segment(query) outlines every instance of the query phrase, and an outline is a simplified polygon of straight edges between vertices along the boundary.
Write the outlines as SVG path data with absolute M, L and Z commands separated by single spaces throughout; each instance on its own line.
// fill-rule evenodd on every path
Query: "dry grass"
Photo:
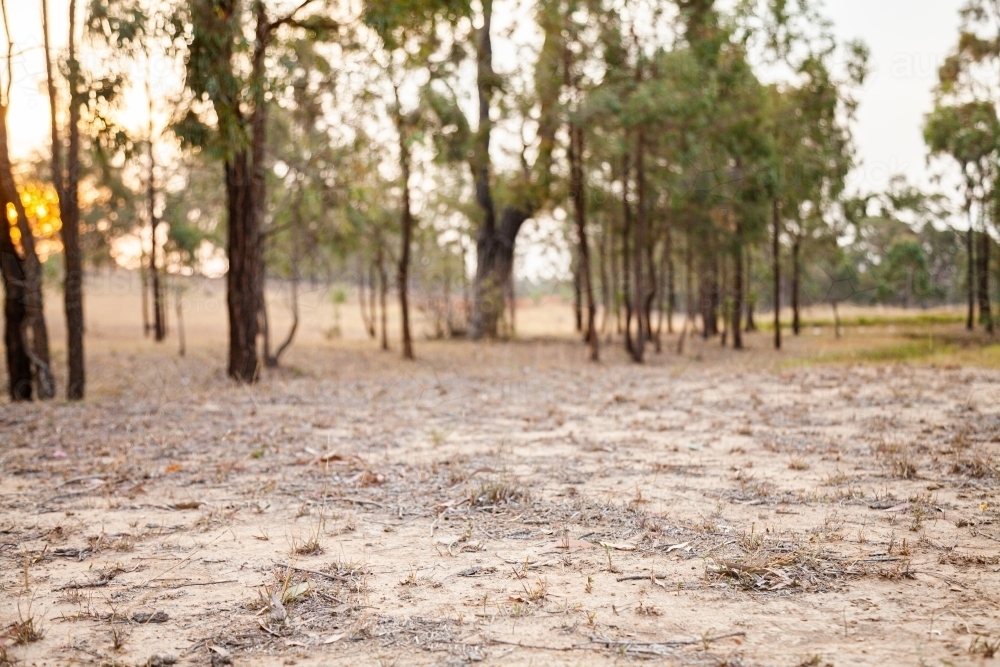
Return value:
M 188 358 L 103 324 L 113 304 L 97 296 L 92 304 L 91 399 L 81 405 L 0 406 L 4 442 L 0 458 L 0 665 L 22 659 L 24 620 L 16 615 L 17 601 L 33 600 L 31 660 L 154 665 L 153 657 L 173 655 L 192 664 L 525 664 L 613 664 L 638 657 L 685 665 L 804 665 L 918 662 L 918 658 L 956 663 L 995 652 L 996 543 L 999 538 L 995 373 L 968 366 L 977 348 L 990 367 L 993 352 L 943 324 L 920 324 L 952 337 L 928 357 L 852 356 L 858 350 L 922 343 L 883 326 L 839 340 L 809 331 L 780 354 L 770 351 L 767 333 L 747 336 L 752 352 L 740 355 L 693 338 L 684 356 L 652 354 L 645 368 L 630 364 L 619 345 L 605 348 L 601 366 L 586 364 L 586 352 L 549 302 L 521 314 L 526 330 L 548 332 L 545 340 L 483 345 L 417 340 L 418 362 L 405 365 L 363 340 L 345 313 L 343 340 L 329 341 L 310 323 L 282 367 L 251 388 L 231 385 L 221 374 L 218 312 L 192 312 Z M 316 297 L 316 321 L 330 314 Z

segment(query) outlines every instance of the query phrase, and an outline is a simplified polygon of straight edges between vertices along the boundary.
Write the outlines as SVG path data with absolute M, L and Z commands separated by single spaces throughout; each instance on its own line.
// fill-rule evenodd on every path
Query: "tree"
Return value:
M 248 384 L 257 380 L 259 367 L 258 338 L 263 296 L 263 261 L 261 237 L 266 202 L 267 120 L 267 100 L 272 83 L 267 66 L 268 56 L 281 31 L 305 31 L 322 40 L 337 31 L 338 25 L 318 11 L 304 17 L 305 11 L 319 0 L 305 0 L 290 13 L 273 19 L 264 0 L 186 0 L 176 7 L 169 21 L 175 45 L 182 50 L 186 69 L 185 84 L 190 94 L 186 111 L 174 130 L 188 146 L 207 149 L 223 163 L 227 206 L 227 301 L 230 331 L 228 376 Z
M 5 290 L 4 313 L 4 333 L 10 397 L 14 401 L 30 401 L 33 396 L 33 386 L 37 386 L 37 397 L 44 399 L 53 398 L 55 389 L 49 364 L 48 339 L 42 304 L 42 271 L 34 245 L 34 237 L 16 185 L 9 153 L 7 116 L 13 79 L 13 57 L 15 45 L 12 39 L 5 0 L 0 0 L 0 5 L 7 43 L 5 80 L 0 98 L 0 202 L 3 206 L 3 218 L 0 222 L 0 274 Z
M 973 329 L 975 304 L 977 294 L 975 258 L 975 226 L 973 216 L 973 206 L 978 199 L 980 208 L 984 208 L 989 199 L 996 173 L 995 166 L 1000 135 L 1000 121 L 993 103 L 982 101 L 974 101 L 956 105 L 950 105 L 939 102 L 925 120 L 924 137 L 932 156 L 949 156 L 959 165 L 963 177 L 961 183 L 964 190 L 964 211 L 968 221 L 968 230 L 966 235 L 967 269 L 966 278 L 967 314 L 966 329 Z M 983 313 L 983 300 L 979 308 Z M 988 297 L 985 307 L 988 313 Z

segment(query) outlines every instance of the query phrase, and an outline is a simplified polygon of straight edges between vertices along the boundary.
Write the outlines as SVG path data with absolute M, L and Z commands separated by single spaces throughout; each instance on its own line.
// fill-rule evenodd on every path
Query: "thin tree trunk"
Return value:
M 643 254 L 646 248 L 647 209 L 644 164 L 645 139 L 644 132 L 640 131 L 637 136 L 635 164 L 635 171 L 637 198 L 637 209 L 634 244 L 634 268 L 635 281 L 633 293 L 637 322 L 637 333 L 633 346 L 633 360 L 638 363 L 644 362 L 645 341 L 649 330 L 646 314 L 645 302 L 647 289 L 643 267 Z
M 742 326 L 744 288 L 743 235 L 742 221 L 738 219 L 735 227 L 736 245 L 733 254 L 734 259 L 733 276 L 733 284 L 732 323 L 733 347 L 737 350 L 743 349 Z
M 411 361 L 414 357 L 410 327 L 410 317 L 408 299 L 408 280 L 412 238 L 413 218 L 411 209 L 410 186 L 410 157 L 405 128 L 402 119 L 397 111 L 397 131 L 399 136 L 400 164 L 402 174 L 401 249 L 398 267 L 398 286 L 401 314 L 402 357 Z M 397 110 L 399 102 L 397 93 Z
M 793 334 L 796 336 L 800 335 L 801 330 L 800 307 L 800 277 L 801 271 L 800 262 L 801 242 L 800 237 L 797 233 L 793 241 L 792 251 L 793 256 L 792 293 L 791 295 L 793 315 Z
M 757 329 L 754 318 L 755 304 L 756 300 L 753 291 L 752 249 L 748 246 L 746 249 L 746 281 L 745 286 L 746 318 L 747 316 L 745 332 L 755 332 Z
M 577 247 L 577 252 L 573 253 L 571 261 L 572 281 L 574 298 L 573 299 L 574 319 L 576 332 L 583 333 L 583 316 L 581 276 L 580 260 Z
M 975 297 L 975 263 L 974 242 L 973 238 L 974 232 L 974 227 L 972 223 L 971 208 L 971 201 L 967 200 L 966 205 L 966 211 L 969 222 L 969 229 L 966 235 L 967 265 L 967 301 L 968 307 L 967 314 L 966 329 L 972 332 L 974 325 Z
M 377 297 L 378 292 L 377 285 L 378 278 L 377 273 L 377 269 L 374 260 L 368 265 L 368 311 L 370 319 L 370 336 L 373 340 L 377 339 L 376 325 Z
M 149 292 L 150 288 L 148 274 L 148 255 L 143 247 L 141 250 L 139 270 L 141 285 L 141 305 L 144 337 L 148 337 L 153 328 L 150 323 L 149 304 Z
M 69 376 L 67 388 L 68 400 L 82 400 L 85 394 L 84 327 L 83 296 L 83 272 L 79 238 L 80 212 L 78 199 L 80 175 L 80 108 L 82 103 L 80 87 L 80 65 L 76 56 L 76 0 L 69 0 L 69 49 L 67 65 L 70 100 L 66 170 L 65 197 L 60 197 L 62 223 L 61 230 L 65 267 L 64 290 Z
M 722 266 L 721 277 L 721 282 L 717 283 L 719 286 L 721 304 L 722 322 L 722 334 L 720 338 L 721 347 L 726 347 L 728 340 L 730 321 L 730 310 L 732 302 L 732 298 L 726 294 L 729 288 L 728 273 L 728 264 L 726 256 L 722 255 L 719 260 Z
M 175 286 L 175 305 L 177 321 L 177 325 L 179 348 L 179 356 L 183 358 L 186 354 L 186 338 L 184 325 L 183 312 L 182 291 L 180 286 Z
M 374 317 L 374 312 L 368 313 L 367 306 L 369 299 L 366 290 L 366 279 L 363 254 L 359 253 L 357 258 L 358 270 L 358 296 L 360 312 L 364 328 L 372 339 L 376 337 Z
M 667 285 L 666 289 L 667 303 L 667 330 L 668 334 L 674 334 L 674 329 L 673 319 L 676 311 L 677 305 L 676 282 L 673 252 L 673 233 L 672 226 L 669 220 L 668 221 L 666 232 L 664 253 L 666 258 L 666 271 Z
M 269 325 L 265 329 L 265 364 L 269 367 L 279 367 L 281 357 L 292 344 L 300 322 L 299 307 L 299 294 L 300 274 L 299 270 L 300 250 L 299 235 L 302 223 L 301 213 L 302 196 L 300 192 L 292 210 L 293 218 L 291 228 L 292 243 L 291 260 L 291 309 L 293 321 L 285 339 L 278 347 L 272 357 L 270 353 L 269 332 Z M 266 315 L 267 311 L 264 307 L 261 312 L 265 315 L 264 322 L 267 322 Z
M 571 185 L 578 245 L 578 272 L 581 277 L 582 288 L 586 296 L 587 315 L 586 334 L 585 338 L 590 347 L 591 361 L 599 361 L 599 341 L 596 326 L 596 310 L 591 272 L 589 246 L 586 229 L 585 186 L 583 165 L 584 137 L 583 128 L 571 124 L 569 128 L 570 138 L 570 151 Z
M 989 262 L 990 258 L 989 237 L 986 231 L 978 232 L 979 240 L 979 246 L 977 256 L 979 289 L 978 287 L 980 323 L 989 333 L 993 333 L 994 327 L 989 290 Z
M 622 182 L 623 221 L 621 254 L 622 264 L 624 317 L 623 329 L 625 349 L 634 358 L 635 354 L 631 328 L 633 309 L 632 310 L 631 280 L 633 259 L 630 252 L 630 239 L 632 228 L 632 211 L 628 200 L 629 189 L 630 161 L 627 147 L 623 157 Z M 627 140 L 624 145 L 628 146 Z
M 390 350 L 387 329 L 387 304 L 388 282 L 387 272 L 385 268 L 384 253 L 384 248 L 380 237 L 377 258 L 377 263 L 379 278 L 379 295 L 380 309 L 381 331 L 381 350 L 386 351 Z
M 148 155 L 149 165 L 147 191 L 147 200 L 148 215 L 151 233 L 151 251 L 149 257 L 149 270 L 151 279 L 153 295 L 154 337 L 155 341 L 162 342 L 166 336 L 165 317 L 165 301 L 160 279 L 157 257 L 158 241 L 157 243 L 158 220 L 155 209 L 155 200 L 156 194 L 154 177 L 155 161 L 153 150 L 152 127 L 152 99 L 150 94 Z
M 602 229 L 600 243 L 598 244 L 599 252 L 599 261 L 601 288 L 602 306 L 602 321 L 600 329 L 601 335 L 607 335 L 611 308 L 611 288 L 610 279 L 608 273 L 608 248 L 607 250 L 608 239 L 612 236 L 607 229 Z
M 780 202 L 775 198 L 772 202 L 772 255 L 773 281 L 774 333 L 774 343 L 775 349 L 780 349 L 782 344 L 782 337 L 780 317 L 781 300 L 780 243 Z

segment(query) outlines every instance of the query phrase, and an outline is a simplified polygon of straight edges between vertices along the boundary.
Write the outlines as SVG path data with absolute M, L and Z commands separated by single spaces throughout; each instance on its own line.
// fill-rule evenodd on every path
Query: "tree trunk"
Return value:
M 469 337 L 476 340 L 486 337 L 495 338 L 498 334 L 498 326 L 504 312 L 504 299 L 507 283 L 512 277 L 515 241 L 520 228 L 532 213 L 523 207 L 513 205 L 504 207 L 498 221 L 490 183 L 490 146 L 492 123 L 490 116 L 490 101 L 497 84 L 492 62 L 492 43 L 490 34 L 492 21 L 492 0 L 482 0 L 483 26 L 478 30 L 477 59 L 477 85 L 479 125 L 473 143 L 470 167 L 473 177 L 476 201 L 483 215 L 477 236 L 477 268 L 473 296 L 473 304 L 469 327 Z
M 989 289 L 989 269 L 990 251 L 989 247 L 990 239 L 986 231 L 978 232 L 979 240 L 979 246 L 977 255 L 978 275 L 978 290 L 980 323 L 988 332 L 993 333 L 994 327 L 992 316 Z
M 372 339 L 376 338 L 374 315 L 374 308 L 370 314 L 367 308 L 369 301 L 366 291 L 366 279 L 363 254 L 359 253 L 357 258 L 358 270 L 358 297 L 361 316 L 364 328 Z M 374 283 L 372 286 L 372 292 L 374 292 Z
M 647 289 L 643 267 L 643 254 L 646 248 L 647 209 L 644 166 L 644 133 L 640 131 L 637 137 L 635 163 L 635 171 L 637 198 L 637 210 L 635 230 L 633 267 L 635 279 L 633 294 L 634 298 L 634 308 L 637 320 L 637 333 L 633 346 L 633 360 L 638 363 L 642 363 L 644 359 L 645 342 L 649 329 L 646 319 L 646 309 Z
M 583 308 L 582 303 L 583 299 L 582 294 L 580 262 L 578 248 L 574 248 L 575 252 L 571 252 L 571 264 L 573 295 L 573 304 L 575 328 L 576 332 L 583 333 Z
M 259 254 L 259 229 L 254 211 L 253 191 L 249 156 L 244 150 L 225 163 L 228 226 L 227 239 L 227 252 L 229 259 L 229 269 L 227 275 L 227 298 L 230 334 L 229 361 L 228 373 L 230 377 L 244 383 L 256 382 L 259 363 L 257 347 L 257 337 L 259 332 L 258 315 L 261 309 L 260 299 L 258 262 Z
M 148 337 L 153 328 L 150 323 L 149 304 L 149 292 L 150 288 L 148 274 L 148 270 L 149 260 L 144 248 L 141 248 L 140 263 L 139 269 L 141 285 L 141 302 L 143 329 L 144 336 Z
M 402 183 L 401 240 L 401 249 L 398 267 L 398 288 L 401 312 L 402 355 L 404 359 L 410 360 L 414 359 L 414 355 L 411 336 L 408 297 L 408 277 L 412 239 L 413 218 L 411 208 L 410 188 L 409 184 L 410 176 L 410 155 L 407 140 L 406 131 L 401 118 L 397 111 L 397 130 L 399 137 L 400 161 Z M 397 95 L 397 110 L 399 103 Z
M 731 308 L 733 344 L 735 350 L 743 350 L 742 325 L 743 299 L 744 293 L 743 234 L 742 221 L 738 219 L 735 226 L 736 245 L 734 249 L 733 285 L 732 310 Z
M 973 238 L 974 232 L 971 215 L 969 215 L 969 229 L 966 235 L 967 265 L 967 313 L 966 329 L 972 332 L 974 325 L 975 297 L 975 270 L 974 243 Z M 968 214 L 970 210 L 970 204 L 967 203 L 966 208 Z
M 384 248 L 382 244 L 382 240 L 380 237 L 377 258 L 377 265 L 379 277 L 379 292 L 380 312 L 381 334 L 381 349 L 386 352 L 390 349 L 388 340 L 387 327 L 387 303 L 388 281 L 384 258 Z
M 261 311 L 264 315 L 263 321 L 265 325 L 265 366 L 274 368 L 279 366 L 281 357 L 292 344 L 300 322 L 299 309 L 299 288 L 300 278 L 299 267 L 300 251 L 298 235 L 302 225 L 301 210 L 302 196 L 300 192 L 293 206 L 292 213 L 293 217 L 291 228 L 292 243 L 291 262 L 291 308 L 293 321 L 285 339 L 278 347 L 273 356 L 270 351 L 269 330 L 266 305 L 262 307 Z
M 149 168 L 148 179 L 148 215 L 151 233 L 151 251 L 149 257 L 149 266 L 153 295 L 153 325 L 155 341 L 161 342 L 166 338 L 165 311 L 166 306 L 160 279 L 157 257 L 158 244 L 157 240 L 158 220 L 155 210 L 155 192 L 154 171 L 155 167 L 152 138 L 152 130 L 150 126 L 150 133 L 148 149 Z
M 754 317 L 755 305 L 756 300 L 753 291 L 752 249 L 747 246 L 746 253 L 746 275 L 745 292 L 746 314 L 747 320 L 745 330 L 747 333 L 757 331 Z
M 80 89 L 80 65 L 76 57 L 75 27 L 76 23 L 76 0 L 70 0 L 69 51 L 67 65 L 70 100 L 66 169 L 65 196 L 60 196 L 60 205 L 62 222 L 61 233 L 64 250 L 65 273 L 64 280 L 64 298 L 67 334 L 67 348 L 69 372 L 67 394 L 68 400 L 82 400 L 85 394 L 84 327 L 83 296 L 83 272 L 79 238 L 80 212 L 78 199 L 80 175 L 80 115 L 83 102 Z
M 772 202 L 772 222 L 773 226 L 772 239 L 773 297 L 774 319 L 774 343 L 775 349 L 781 349 L 782 339 L 780 316 L 781 301 L 780 242 L 780 202 L 775 198 Z
M 673 319 L 677 306 L 676 282 L 675 275 L 675 268 L 673 254 L 673 235 L 672 226 L 668 220 L 666 231 L 664 254 L 666 258 L 666 273 L 667 285 L 666 289 L 667 305 L 667 331 L 669 335 L 674 333 Z
M 599 343 L 596 325 L 596 310 L 591 272 L 589 246 L 586 229 L 585 188 L 583 164 L 584 138 L 583 129 L 571 124 L 569 128 L 570 138 L 570 149 L 571 187 L 574 206 L 574 215 L 578 244 L 578 273 L 581 277 L 582 289 L 586 296 L 587 315 L 586 334 L 585 338 L 590 347 L 592 361 L 599 361 Z
M 608 274 L 608 261 L 609 257 L 608 242 L 614 236 L 610 233 L 610 229 L 603 229 L 598 247 L 599 251 L 600 276 L 601 286 L 602 308 L 602 321 L 600 329 L 601 335 L 607 335 L 611 310 L 613 284 L 611 279 Z
M 801 270 L 800 263 L 801 241 L 800 237 L 796 234 L 793 241 L 792 251 L 793 257 L 792 292 L 791 296 L 793 315 L 793 334 L 796 336 L 800 335 L 801 330 L 800 307 L 800 278 Z
M 731 314 L 730 310 L 732 302 L 732 298 L 726 294 L 729 288 L 728 271 L 728 264 L 724 253 L 718 260 L 717 265 L 721 262 L 721 282 L 717 282 L 718 288 L 720 293 L 720 297 L 722 320 L 722 333 L 720 339 L 720 343 L 723 348 L 727 346 Z
M 630 238 L 632 231 L 632 211 L 628 200 L 629 190 L 630 160 L 626 141 L 626 150 L 623 156 L 622 181 L 623 222 L 622 233 L 622 246 L 621 250 L 623 287 L 624 320 L 623 325 L 625 350 L 634 358 L 635 354 L 631 327 L 633 311 L 631 282 L 633 257 L 630 252 Z
M 32 401 L 33 381 L 32 365 L 27 344 L 27 332 L 28 324 L 25 304 L 27 300 L 26 277 L 24 262 L 18 253 L 12 238 L 10 225 L 4 219 L 0 223 L 0 275 L 3 281 L 5 297 L 4 304 L 4 336 L 8 377 L 9 394 L 12 401 Z M 4 201 L 4 210 L 8 202 Z
M 183 358 L 186 354 L 186 337 L 184 325 L 183 314 L 182 291 L 178 285 L 175 289 L 175 297 L 179 351 L 179 356 Z

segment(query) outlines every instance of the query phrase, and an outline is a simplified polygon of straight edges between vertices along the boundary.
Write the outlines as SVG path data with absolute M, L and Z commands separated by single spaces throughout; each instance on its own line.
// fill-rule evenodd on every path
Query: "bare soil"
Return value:
M 765 333 L 750 337 L 755 353 L 721 352 L 715 344 L 695 346 L 683 358 L 666 351 L 641 368 L 627 363 L 616 346 L 599 367 L 588 364 L 583 346 L 574 342 L 483 344 L 419 341 L 419 362 L 407 365 L 360 342 L 310 343 L 295 348 L 284 367 L 247 389 L 224 380 L 220 345 L 195 344 L 183 360 L 164 348 L 109 335 L 90 350 L 91 398 L 85 404 L 0 405 L 0 663 L 31 665 L 623 664 L 648 660 L 677 665 L 986 665 L 1000 645 L 1000 464 L 1000 373 L 967 365 L 776 364 Z

